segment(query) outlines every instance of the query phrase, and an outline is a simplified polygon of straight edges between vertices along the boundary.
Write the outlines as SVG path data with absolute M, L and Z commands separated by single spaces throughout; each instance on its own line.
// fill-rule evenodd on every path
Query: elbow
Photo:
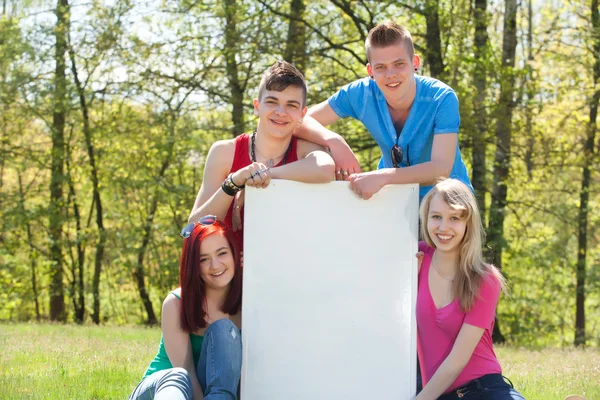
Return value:
M 452 171 L 453 165 L 453 163 L 443 162 L 445 161 L 441 161 L 437 163 L 436 174 L 436 181 L 441 178 L 449 178 Z
M 326 183 L 330 182 L 334 179 L 335 175 L 335 164 L 332 158 L 328 155 L 326 155 L 320 164 L 319 172 L 316 177 L 319 181 L 316 183 Z

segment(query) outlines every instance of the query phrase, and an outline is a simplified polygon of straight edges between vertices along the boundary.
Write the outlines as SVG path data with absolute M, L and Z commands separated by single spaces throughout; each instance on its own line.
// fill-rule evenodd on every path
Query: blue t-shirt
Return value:
M 448 86 L 436 79 L 415 75 L 416 85 L 416 95 L 408 117 L 401 132 L 398 143 L 404 151 L 403 163 L 399 167 L 406 167 L 408 161 L 413 165 L 430 161 L 434 134 L 458 133 L 460 122 L 458 99 L 454 91 Z M 381 149 L 382 157 L 377 168 L 392 168 L 391 150 L 395 143 L 397 134 L 392 121 L 385 98 L 375 81 L 368 77 L 349 83 L 328 99 L 328 103 L 340 118 L 351 117 L 360 120 L 369 131 Z M 450 177 L 458 179 L 473 189 L 457 143 L 455 157 Z M 420 201 L 432 187 L 420 185 Z

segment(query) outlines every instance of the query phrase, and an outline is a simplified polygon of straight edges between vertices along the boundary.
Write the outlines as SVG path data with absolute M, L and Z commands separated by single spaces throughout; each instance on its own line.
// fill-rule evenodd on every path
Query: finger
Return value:
M 335 175 L 335 179 L 340 181 L 344 180 L 344 177 L 343 177 L 341 169 L 337 169 L 339 170 L 336 170 Z

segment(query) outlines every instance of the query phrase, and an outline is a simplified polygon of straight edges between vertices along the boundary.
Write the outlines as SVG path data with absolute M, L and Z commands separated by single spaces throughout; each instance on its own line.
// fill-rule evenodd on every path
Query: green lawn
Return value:
M 0 324 L 0 399 L 78 399 L 126 399 L 156 351 L 160 334 L 159 328 L 57 325 L 42 324 Z M 498 347 L 497 352 L 505 373 L 528 400 L 541 400 L 562 399 L 569 394 L 581 394 L 592 400 L 600 400 L 600 353 L 599 349 L 575 350 L 550 349 L 538 351 L 505 347 Z

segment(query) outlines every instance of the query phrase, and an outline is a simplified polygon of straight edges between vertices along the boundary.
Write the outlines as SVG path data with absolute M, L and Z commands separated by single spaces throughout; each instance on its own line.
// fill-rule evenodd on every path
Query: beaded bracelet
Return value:
M 227 195 L 232 196 L 233 196 L 238 192 L 243 189 L 244 189 L 245 185 L 239 186 L 233 182 L 232 175 L 234 174 L 230 173 L 223 183 L 221 188 Z

